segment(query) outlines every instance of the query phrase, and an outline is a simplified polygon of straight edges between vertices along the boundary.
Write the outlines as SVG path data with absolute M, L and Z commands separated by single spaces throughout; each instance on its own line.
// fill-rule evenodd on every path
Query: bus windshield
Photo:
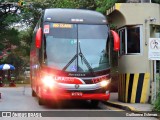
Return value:
M 94 72 L 104 70 L 108 68 L 109 67 L 109 63 L 108 52 L 106 48 L 107 44 L 108 32 L 108 27 L 105 25 L 96 25 L 72 24 L 54 23 L 50 23 L 46 25 L 44 25 L 44 54 L 45 64 L 50 67 L 54 68 L 58 70 L 63 70 L 69 72 L 90 72 L 91 68 Z

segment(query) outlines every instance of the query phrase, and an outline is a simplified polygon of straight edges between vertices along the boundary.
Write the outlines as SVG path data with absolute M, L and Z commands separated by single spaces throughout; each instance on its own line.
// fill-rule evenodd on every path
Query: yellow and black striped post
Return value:
M 128 74 L 120 74 L 119 77 L 118 95 L 118 100 L 123 102 L 132 103 L 145 103 L 147 102 L 147 98 L 149 98 L 146 96 L 150 94 L 147 94 L 149 87 L 149 80 L 150 74 L 148 73 L 136 73 L 132 74 L 126 73 Z

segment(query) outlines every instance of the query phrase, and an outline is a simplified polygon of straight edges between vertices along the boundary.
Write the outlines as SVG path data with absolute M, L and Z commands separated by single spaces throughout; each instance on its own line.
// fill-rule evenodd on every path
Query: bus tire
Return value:
M 91 100 L 91 106 L 93 107 L 97 107 L 99 103 L 99 101 L 97 100 Z
M 45 103 L 45 99 L 38 97 L 38 104 L 40 105 L 44 105 Z
M 37 95 L 35 91 L 33 89 L 32 91 L 32 97 L 36 97 Z

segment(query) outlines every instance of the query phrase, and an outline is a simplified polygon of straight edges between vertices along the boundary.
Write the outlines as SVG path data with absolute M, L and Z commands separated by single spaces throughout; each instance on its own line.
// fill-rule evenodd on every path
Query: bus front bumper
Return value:
M 61 92 L 63 91 L 59 92 L 61 91 L 57 92 L 59 91 L 55 92 L 56 91 L 52 92 L 43 92 L 41 93 L 41 97 L 45 99 L 61 100 L 96 100 L 105 101 L 109 100 L 110 96 L 110 95 L 109 91 L 106 91 L 106 93 L 85 93 L 77 91 L 73 92 Z

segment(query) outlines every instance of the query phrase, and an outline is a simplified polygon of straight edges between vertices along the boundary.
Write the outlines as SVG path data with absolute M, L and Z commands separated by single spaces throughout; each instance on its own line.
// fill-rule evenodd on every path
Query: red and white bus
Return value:
M 114 42 L 114 50 L 117 51 L 119 50 L 119 38 L 117 33 L 112 30 L 110 30 L 105 16 L 100 13 L 93 11 L 88 10 L 72 9 L 63 9 L 57 8 L 55 9 L 47 9 L 43 12 L 41 17 L 38 22 L 34 30 L 33 37 L 30 54 L 30 74 L 32 90 L 32 96 L 37 96 L 40 105 L 44 104 L 46 100 L 85 100 L 91 100 L 92 105 L 97 105 L 99 101 L 108 100 L 110 96 L 109 89 L 109 85 L 111 81 L 110 71 L 109 54 L 110 50 L 109 49 L 110 33 L 113 34 Z

